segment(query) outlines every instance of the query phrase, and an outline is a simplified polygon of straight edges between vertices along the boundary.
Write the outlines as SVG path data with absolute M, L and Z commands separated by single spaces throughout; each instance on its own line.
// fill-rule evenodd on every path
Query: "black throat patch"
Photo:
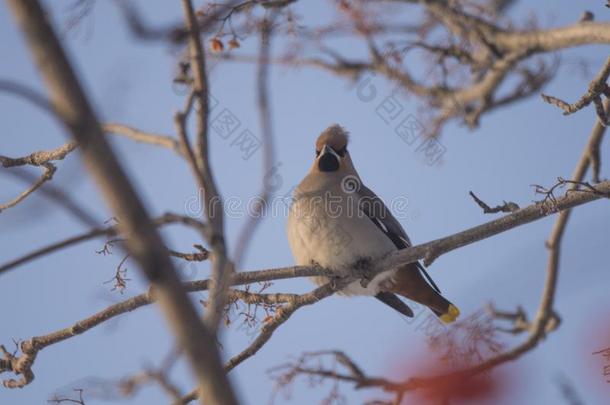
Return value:
M 325 172 L 330 172 L 335 171 L 339 169 L 339 160 L 334 154 L 330 153 L 325 153 L 327 154 L 322 155 L 318 161 L 318 167 L 320 171 Z

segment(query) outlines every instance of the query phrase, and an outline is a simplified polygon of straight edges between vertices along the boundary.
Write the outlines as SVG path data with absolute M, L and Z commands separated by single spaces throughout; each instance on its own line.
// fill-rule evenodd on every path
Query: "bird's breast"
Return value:
M 300 265 L 309 265 L 314 262 L 324 267 L 334 270 L 339 274 L 349 270 L 349 266 L 362 259 L 368 258 L 373 259 L 379 258 L 396 249 L 391 240 L 384 235 L 365 214 L 358 209 L 358 202 L 355 195 L 348 195 L 330 202 L 328 198 L 309 197 L 305 198 L 297 198 L 293 203 L 290 210 L 288 221 L 288 239 L 296 262 Z M 362 287 L 359 282 L 352 283 L 342 292 L 352 295 L 375 295 L 379 290 L 379 285 L 392 274 L 386 271 L 374 278 L 366 287 Z M 327 282 L 326 277 L 317 277 L 313 280 L 319 284 Z

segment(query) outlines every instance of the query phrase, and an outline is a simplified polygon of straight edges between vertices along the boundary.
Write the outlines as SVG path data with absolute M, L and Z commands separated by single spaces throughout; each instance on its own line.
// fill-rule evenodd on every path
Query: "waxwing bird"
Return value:
M 411 243 L 405 231 L 378 196 L 363 184 L 354 166 L 347 148 L 348 144 L 347 132 L 338 125 L 331 125 L 316 140 L 315 158 L 309 172 L 295 190 L 288 218 L 287 230 L 290 247 L 298 265 L 317 264 L 339 274 L 360 263 L 380 258 L 393 251 L 410 247 Z M 438 288 L 420 263 L 412 263 L 395 270 L 389 270 L 378 274 L 365 286 L 359 281 L 352 282 L 339 293 L 346 295 L 368 295 L 373 296 L 406 316 L 413 316 L 411 309 L 394 294 L 402 296 L 426 306 L 444 322 L 453 322 L 459 314 L 459 309 L 442 296 Z M 318 284 L 329 282 L 325 276 L 311 278 Z

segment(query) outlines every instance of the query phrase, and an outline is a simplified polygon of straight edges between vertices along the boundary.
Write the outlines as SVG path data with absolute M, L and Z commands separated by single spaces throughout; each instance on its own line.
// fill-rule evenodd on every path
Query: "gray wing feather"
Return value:
M 402 240 L 406 247 L 411 246 L 411 241 L 401 225 L 395 218 L 384 203 L 374 192 L 364 185 L 361 185 L 358 191 L 360 198 L 360 208 L 371 220 L 375 222 L 378 227 L 385 233 L 395 235 L 395 237 Z
M 392 214 L 384 203 L 372 190 L 361 184 L 358 191 L 359 197 L 359 209 L 368 216 L 371 221 L 390 239 L 399 250 L 412 246 L 410 239 L 401 225 Z M 426 271 L 420 262 L 414 263 L 421 273 L 432 287 L 440 294 L 440 290 Z

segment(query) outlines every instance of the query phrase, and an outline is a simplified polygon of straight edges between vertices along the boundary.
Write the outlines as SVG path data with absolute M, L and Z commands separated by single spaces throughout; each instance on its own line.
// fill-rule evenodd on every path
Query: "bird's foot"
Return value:
M 364 257 L 359 259 L 354 263 L 352 267 L 356 276 L 360 279 L 360 285 L 365 289 L 373 278 L 372 263 L 372 259 L 369 257 Z

